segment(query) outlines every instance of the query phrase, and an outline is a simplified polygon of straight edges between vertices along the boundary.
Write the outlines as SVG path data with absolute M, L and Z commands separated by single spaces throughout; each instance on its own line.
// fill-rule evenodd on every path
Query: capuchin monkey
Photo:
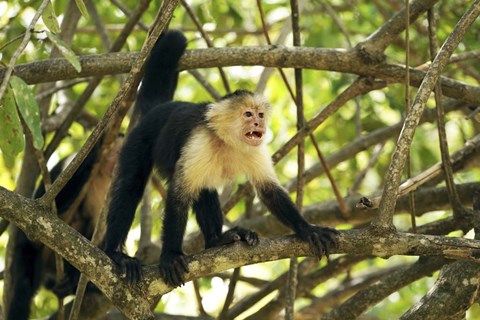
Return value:
M 12 289 L 8 309 L 7 320 L 29 320 L 30 306 L 33 298 L 40 285 L 44 284 L 46 288 L 51 290 L 58 296 L 62 298 L 75 292 L 80 272 L 64 260 L 64 278 L 59 284 L 55 280 L 55 264 L 53 251 L 40 243 L 31 241 L 24 232 L 17 228 L 14 234 L 14 245 L 11 269 Z M 102 142 L 98 142 L 69 181 L 55 199 L 58 214 L 66 222 L 87 238 L 91 238 L 95 225 L 105 201 L 105 197 L 108 191 L 114 166 L 117 160 L 119 150 L 124 138 L 119 136 L 110 153 L 101 159 L 96 176 L 91 179 L 87 192 L 76 210 L 70 211 L 71 207 L 79 195 L 90 176 L 99 155 Z M 51 180 L 55 180 L 66 165 L 67 159 L 64 159 L 54 166 L 50 172 Z M 42 182 L 35 192 L 34 198 L 39 198 L 46 192 Z
M 130 282 L 135 283 L 142 278 L 140 261 L 123 253 L 124 243 L 134 218 L 135 211 L 144 191 L 148 179 L 154 167 L 168 183 L 162 234 L 163 244 L 159 264 L 161 276 L 167 284 L 176 287 L 184 284 L 184 274 L 189 272 L 182 245 L 189 209 L 193 208 L 207 248 L 241 240 L 252 247 L 259 243 L 257 233 L 238 227 L 234 228 L 222 234 L 223 216 L 216 189 L 240 175 L 245 175 L 255 188 L 262 202 L 282 223 L 293 230 L 297 236 L 308 242 L 311 250 L 318 258 L 329 253 L 330 246 L 336 246 L 336 229 L 311 225 L 303 218 L 286 192 L 280 185 L 273 168 L 271 157 L 264 143 L 267 123 L 271 108 L 265 98 L 245 90 L 238 90 L 225 96 L 216 102 L 197 103 L 172 101 L 178 78 L 178 63 L 186 48 L 186 39 L 180 31 L 169 31 L 161 36 L 154 47 L 146 64 L 144 77 L 137 97 L 136 110 L 141 116 L 139 122 L 126 140 L 120 154 L 117 177 L 113 183 L 103 249 L 117 264 Z

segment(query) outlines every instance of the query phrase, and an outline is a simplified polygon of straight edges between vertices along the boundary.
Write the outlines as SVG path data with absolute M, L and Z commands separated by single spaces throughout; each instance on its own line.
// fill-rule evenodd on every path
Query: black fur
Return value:
M 177 66 L 180 58 L 184 53 L 186 46 L 186 40 L 182 33 L 175 31 L 170 31 L 160 36 L 150 54 L 151 58 L 147 61 L 145 68 L 146 71 L 137 98 L 137 111 L 142 118 L 148 112 L 160 104 L 167 102 L 172 101 L 177 84 L 178 78 Z
M 176 178 L 176 166 L 188 139 L 200 125 L 205 128 L 208 103 L 172 102 L 173 96 L 178 80 L 177 64 L 186 47 L 185 37 L 179 31 L 169 31 L 158 40 L 146 65 L 145 74 L 137 100 L 136 108 L 142 116 L 126 141 L 120 155 L 117 178 L 114 182 L 107 222 L 107 230 L 103 245 L 104 250 L 117 264 L 130 282 L 135 282 L 141 279 L 141 262 L 122 253 L 127 235 L 133 221 L 136 208 L 141 198 L 150 174 L 154 167 L 169 183 L 165 208 L 162 237 L 163 243 L 160 261 L 160 272 L 167 285 L 178 286 L 184 283 L 184 275 L 188 270 L 188 265 L 182 250 L 182 243 L 190 207 L 195 211 L 198 224 L 204 236 L 206 248 L 242 240 L 249 245 L 257 245 L 258 237 L 254 232 L 237 227 L 222 234 L 223 216 L 217 192 L 209 189 L 202 189 L 198 196 L 182 194 L 183 187 Z M 273 181 L 258 187 L 261 198 L 272 212 L 282 222 L 291 228 L 301 237 L 310 243 L 313 251 L 319 258 L 324 253 L 328 254 L 327 246 L 334 245 L 335 230 L 312 226 L 304 220 L 287 194 L 277 183 Z M 239 90 L 220 99 L 231 99 L 253 93 L 245 90 Z
M 259 197 L 269 210 L 269 211 L 275 215 L 277 219 L 294 231 L 299 237 L 308 242 L 311 250 L 319 259 L 324 255 L 328 257 L 329 255 L 329 248 L 336 245 L 336 240 L 335 236 L 339 233 L 334 229 L 316 226 L 310 224 L 302 217 L 284 189 L 273 183 L 271 184 L 267 184 L 258 188 Z

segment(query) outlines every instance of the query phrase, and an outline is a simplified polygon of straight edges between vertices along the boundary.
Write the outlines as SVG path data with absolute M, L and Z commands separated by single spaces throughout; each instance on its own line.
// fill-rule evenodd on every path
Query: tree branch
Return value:
M 416 127 L 417 127 L 427 101 L 437 82 L 443 69 L 448 62 L 449 58 L 462 39 L 466 32 L 480 14 L 480 0 L 476 0 L 459 21 L 445 42 L 432 63 L 421 85 L 409 111 L 406 116 L 400 137 L 399 137 L 385 181 L 386 181 L 380 204 L 378 216 L 372 222 L 372 227 L 380 232 L 394 229 L 392 220 L 397 196 L 406 156 L 412 142 Z
M 298 68 L 350 73 L 382 79 L 392 83 L 404 82 L 405 66 L 394 64 L 381 63 L 374 65 L 365 63 L 354 50 L 333 49 L 298 47 L 268 46 L 255 46 L 253 47 L 234 47 L 188 50 L 180 62 L 179 70 L 235 66 L 260 66 L 282 68 Z M 70 79 L 81 77 L 112 75 L 129 72 L 133 63 L 137 57 L 138 53 L 109 53 L 100 55 L 88 55 L 79 57 L 83 70 L 78 74 L 65 59 L 49 59 L 15 66 L 14 73 L 30 84 Z M 480 103 L 480 87 L 473 86 L 445 77 L 441 77 L 442 93 L 447 96 L 471 103 Z M 411 84 L 419 87 L 427 72 L 410 68 Z M 4 77 L 5 69 L 0 69 L 0 78 Z
M 115 271 L 115 265 L 100 249 L 94 246 L 86 239 L 60 219 L 51 213 L 51 209 L 34 200 L 24 197 L 0 187 L 0 215 L 14 223 L 26 233 L 29 238 L 35 241 L 40 241 L 58 253 L 89 278 L 113 303 L 117 302 L 117 306 L 127 315 L 134 318 L 147 318 L 151 315 L 148 301 L 143 293 L 136 288 L 127 286 L 125 282 L 120 280 L 119 274 Z

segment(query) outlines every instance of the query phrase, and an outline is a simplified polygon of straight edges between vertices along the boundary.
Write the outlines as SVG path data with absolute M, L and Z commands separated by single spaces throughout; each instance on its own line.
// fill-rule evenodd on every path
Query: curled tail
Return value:
M 153 48 L 147 61 L 145 67 L 145 72 L 137 98 L 136 109 L 140 117 L 144 116 L 151 109 L 158 105 L 172 100 L 178 81 L 178 63 L 186 48 L 186 38 L 180 31 L 174 30 L 170 30 L 160 36 Z

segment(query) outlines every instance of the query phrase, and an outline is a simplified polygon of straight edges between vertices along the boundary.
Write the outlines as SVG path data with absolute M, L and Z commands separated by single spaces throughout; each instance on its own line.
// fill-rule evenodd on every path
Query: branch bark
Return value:
M 44 243 L 57 252 L 73 265 L 88 276 L 107 296 L 113 303 L 120 307 L 127 316 L 145 319 L 151 316 L 149 302 L 172 290 L 161 279 L 158 266 L 154 265 L 144 267 L 145 279 L 137 286 L 128 286 L 121 278 L 112 261 L 99 249 L 95 247 L 86 239 L 62 221 L 51 214 L 49 209 L 37 202 L 0 187 L 0 215 L 19 226 L 31 238 Z M 479 263 L 480 242 L 475 240 L 403 233 L 399 233 L 375 236 L 367 229 L 342 231 L 339 237 L 339 246 L 330 253 L 347 253 L 376 256 L 386 258 L 393 255 L 409 255 L 434 256 L 471 261 Z M 190 273 L 186 274 L 186 281 L 249 264 L 302 256 L 312 256 L 307 244 L 294 236 L 285 236 L 280 238 L 262 239 L 258 246 L 248 247 L 238 244 L 210 249 L 188 257 Z
M 466 32 L 480 14 L 480 0 L 476 0 L 459 21 L 450 35 L 442 46 L 429 69 L 427 74 L 421 85 L 409 111 L 406 116 L 401 134 L 398 140 L 385 181 L 386 181 L 377 217 L 372 222 L 372 228 L 376 229 L 380 232 L 387 230 L 394 230 L 394 226 L 392 220 L 399 187 L 407 154 L 413 139 L 416 127 L 417 127 L 427 101 L 437 82 L 443 69 L 448 62 L 449 58 L 462 39 Z
M 392 83 L 403 82 L 406 69 L 403 65 L 383 63 L 373 65 L 365 63 L 355 50 L 273 46 L 255 46 L 251 47 L 234 47 L 188 50 L 180 62 L 180 70 L 237 66 L 260 66 L 280 68 L 298 68 L 349 73 L 382 79 Z M 30 84 L 70 79 L 81 77 L 113 75 L 129 72 L 139 53 L 108 53 L 100 55 L 88 55 L 79 57 L 83 70 L 78 74 L 65 59 L 49 59 L 15 66 L 14 73 Z M 480 88 L 442 76 L 440 80 L 443 95 L 471 103 L 480 103 Z M 411 85 L 419 87 L 427 72 L 415 69 L 410 69 Z M 0 79 L 4 76 L 5 69 L 0 69 Z
M 127 315 L 133 318 L 147 319 L 152 317 L 149 303 L 144 294 L 136 287 L 128 287 L 126 283 L 120 280 L 119 274 L 115 270 L 115 265 L 102 251 L 93 245 L 76 231 L 51 213 L 51 209 L 34 200 L 24 197 L 0 187 L 0 215 L 22 229 L 30 239 L 42 242 L 59 254 L 79 270 L 87 275 L 90 280 L 114 303 Z

